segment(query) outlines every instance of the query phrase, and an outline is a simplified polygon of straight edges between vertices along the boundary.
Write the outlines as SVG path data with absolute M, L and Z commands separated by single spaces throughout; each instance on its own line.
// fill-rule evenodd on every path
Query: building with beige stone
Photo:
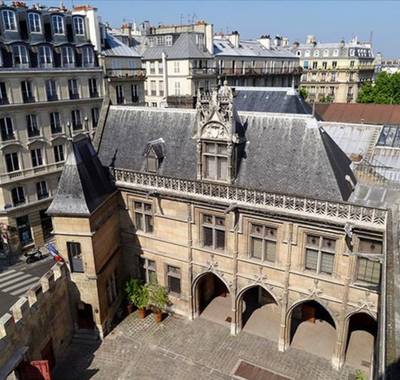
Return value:
M 50 219 L 45 213 L 56 190 L 59 177 L 69 150 L 68 137 L 80 134 L 92 134 L 98 122 L 103 93 L 102 74 L 88 31 L 91 25 L 85 15 L 75 14 L 63 8 L 28 7 L 21 3 L 16 2 L 13 6 L 1 5 L 0 10 L 0 118 L 2 159 L 0 163 L 0 203 L 2 230 L 2 252 L 7 257 L 12 253 L 35 245 L 40 247 L 50 235 L 52 228 Z
M 83 325 L 92 324 L 102 335 L 108 332 L 113 320 L 123 282 L 130 276 L 139 277 L 148 282 L 156 281 L 167 288 L 171 299 L 170 311 L 193 319 L 202 314 L 224 324 L 234 336 L 246 329 L 274 341 L 281 352 L 292 346 L 329 359 L 336 369 L 345 364 L 371 375 L 382 370 L 382 348 L 385 334 L 383 330 L 385 314 L 381 313 L 386 272 L 386 225 L 389 216 L 385 209 L 369 207 L 354 197 L 357 181 L 350 168 L 351 162 L 312 115 L 263 113 L 236 111 L 231 88 L 223 86 L 218 93 L 201 95 L 196 110 L 160 109 L 109 105 L 95 138 L 96 153 L 87 139 L 78 139 L 61 177 L 58 192 L 50 208 L 57 245 L 71 272 L 71 277 L 81 298 L 75 298 L 76 313 L 80 313 Z M 112 177 L 107 177 L 100 164 L 109 168 Z
M 365 81 L 369 81 L 373 80 L 375 67 L 374 62 L 374 56 L 371 43 L 360 42 L 356 37 L 349 42 L 342 41 L 337 43 L 321 43 L 316 40 L 314 36 L 308 36 L 305 44 L 294 42 L 290 50 L 300 58 L 300 63 L 303 69 L 303 74 L 301 78 L 301 88 L 305 90 L 307 94 L 307 100 L 310 102 L 326 102 L 351 103 L 356 102 L 359 89 Z

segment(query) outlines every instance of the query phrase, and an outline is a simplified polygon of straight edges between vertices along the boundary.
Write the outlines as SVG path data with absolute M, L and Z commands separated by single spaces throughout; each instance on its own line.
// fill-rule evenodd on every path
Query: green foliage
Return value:
M 164 310 L 169 303 L 168 293 L 166 289 L 160 285 L 155 283 L 150 283 L 145 285 L 146 290 L 147 288 L 148 294 L 148 304 L 159 310 Z
M 307 99 L 308 95 L 308 91 L 304 88 L 300 88 L 299 90 L 299 94 L 303 99 Z
M 390 104 L 400 104 L 400 73 L 390 74 L 385 72 L 381 72 L 377 77 L 374 83 L 368 82 L 363 85 L 360 90 L 358 97 L 357 102 L 362 103 Z
M 142 308 L 147 306 L 148 302 L 148 292 L 146 286 L 143 285 L 140 280 L 130 278 L 127 282 L 125 288 L 125 293 L 126 291 L 128 301 L 135 305 L 138 308 Z
M 355 380 L 367 380 L 367 377 L 362 370 L 358 369 L 355 372 Z

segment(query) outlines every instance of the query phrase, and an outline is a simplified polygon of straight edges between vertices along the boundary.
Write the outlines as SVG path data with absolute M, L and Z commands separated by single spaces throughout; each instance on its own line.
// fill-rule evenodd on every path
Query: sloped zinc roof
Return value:
M 237 110 L 242 111 L 271 112 L 297 114 L 312 114 L 312 109 L 310 105 L 306 103 L 302 97 L 294 89 L 290 88 L 252 87 L 235 87 L 235 93 L 234 102 Z
M 114 190 L 114 186 L 109 177 L 108 171 L 101 163 L 88 137 L 72 143 L 72 150 L 68 157 L 62 172 L 58 187 L 57 192 L 47 212 L 50 215 L 60 215 L 89 216 Z
M 149 47 L 145 49 L 143 55 L 143 59 L 147 60 L 152 59 L 162 59 L 162 54 L 164 51 L 169 59 L 180 59 L 195 58 L 202 59 L 212 58 L 212 55 L 206 50 L 201 49 L 196 43 L 195 39 L 195 35 L 190 33 L 182 33 L 176 40 L 172 46 L 159 46 Z
M 350 161 L 331 139 L 322 139 L 323 131 L 318 128 L 314 118 L 306 116 L 238 112 L 245 129 L 246 145 L 240 159 L 238 174 L 233 185 L 267 191 L 290 194 L 335 201 L 347 199 L 351 191 L 350 184 L 344 179 L 347 174 L 356 182 L 349 168 Z M 159 175 L 196 180 L 196 163 L 197 159 L 195 134 L 197 122 L 196 111 L 179 109 L 157 109 L 122 106 L 110 106 L 99 144 L 98 153 L 103 164 L 136 171 L 145 171 L 145 160 L 142 154 L 143 148 L 150 141 L 162 138 L 165 143 L 165 157 L 158 171 Z M 333 163 L 330 153 L 340 156 Z
M 128 46 L 115 37 L 109 34 L 107 34 L 105 41 L 105 49 L 102 50 L 102 54 L 106 56 L 132 57 L 135 57 L 140 58 L 141 56 L 138 51 L 137 51 L 133 48 Z

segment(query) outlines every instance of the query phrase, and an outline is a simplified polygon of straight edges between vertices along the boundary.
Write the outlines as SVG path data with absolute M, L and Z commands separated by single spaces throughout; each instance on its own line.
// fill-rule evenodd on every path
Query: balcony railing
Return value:
M 34 96 L 23 96 L 23 103 L 34 103 L 36 101 Z
M 281 74 L 302 74 L 302 67 L 291 67 L 293 68 L 285 67 L 277 67 L 275 68 L 219 68 L 218 72 L 220 75 L 243 76 L 269 75 L 274 74 L 278 75 Z
M 106 69 L 106 77 L 115 79 L 122 78 L 129 78 L 133 79 L 144 80 L 146 76 L 146 72 L 145 69 L 139 68 L 117 68 L 113 69 Z
M 279 193 L 270 193 L 262 191 L 236 187 L 222 184 L 216 184 L 193 180 L 187 180 L 144 173 L 128 170 L 111 168 L 111 171 L 117 184 L 124 185 L 132 185 L 165 192 L 190 196 L 206 199 L 208 201 L 217 200 L 234 204 L 241 204 L 256 207 L 264 207 L 283 212 L 293 212 L 297 214 L 302 214 L 308 217 L 312 216 L 318 218 L 327 218 L 331 221 L 335 219 L 343 223 L 351 222 L 353 224 L 374 226 L 380 228 L 384 228 L 387 217 L 387 211 L 383 209 L 373 208 L 354 205 L 342 202 L 333 202 L 301 197 Z
M 207 75 L 216 75 L 217 71 L 216 68 L 212 68 L 208 67 L 209 68 L 190 68 L 190 72 L 192 76 L 195 76 L 200 75 L 198 76 Z

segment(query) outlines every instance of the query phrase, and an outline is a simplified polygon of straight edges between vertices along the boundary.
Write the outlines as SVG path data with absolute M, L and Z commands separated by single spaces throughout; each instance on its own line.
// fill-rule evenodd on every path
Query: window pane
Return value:
M 218 162 L 218 168 L 217 179 L 222 180 L 226 180 L 227 176 L 227 160 L 228 159 L 219 157 L 217 158 Z
M 224 226 L 225 224 L 225 219 L 220 217 L 215 217 L 215 224 L 218 226 Z
M 212 230 L 213 232 L 212 228 L 207 227 L 203 227 L 203 242 L 204 246 L 208 247 L 212 247 L 213 245 Z
M 153 219 L 151 215 L 145 215 L 146 228 L 146 232 L 150 232 L 149 233 L 153 232 Z
M 216 162 L 216 158 L 214 157 L 207 156 L 205 157 L 206 173 L 206 178 L 216 179 L 217 177 Z
M 278 231 L 274 228 L 271 228 L 265 227 L 264 233 L 266 238 L 273 240 L 276 240 L 277 232 Z
M 172 277 L 173 276 L 168 276 L 168 285 L 169 291 L 174 293 L 179 294 L 181 293 L 181 283 L 180 278 Z
M 265 241 L 265 253 L 264 260 L 267 261 L 271 262 L 275 262 L 276 252 L 276 243 L 274 242 L 269 241 Z
M 380 272 L 381 266 L 379 262 L 375 262 L 367 259 L 365 258 L 359 258 L 358 261 L 358 267 L 357 280 L 359 280 L 376 284 L 379 284 L 380 280 Z
M 322 252 L 321 255 L 321 263 L 320 272 L 326 273 L 328 274 L 332 274 L 333 270 L 334 256 L 334 254 L 333 254 Z
M 143 230 L 143 218 L 142 214 L 138 213 L 135 213 L 135 221 L 136 229 L 139 230 Z
M 365 239 L 360 239 L 359 247 L 359 251 L 360 253 L 377 254 L 381 254 L 382 252 L 382 244 L 379 242 L 371 240 Z
M 335 240 L 331 239 L 323 238 L 322 241 L 322 249 L 325 250 L 333 252 L 335 251 Z
M 205 151 L 208 153 L 216 153 L 216 145 L 214 144 L 206 143 L 205 146 Z
M 152 205 L 147 203 L 144 203 L 144 208 L 145 212 L 151 212 L 152 208 Z
M 307 248 L 306 253 L 305 268 L 311 270 L 315 271 L 317 270 L 318 252 L 314 250 L 308 249 Z
M 251 234 L 258 235 L 262 236 L 263 234 L 263 227 L 262 225 L 258 225 L 252 224 L 251 227 Z
M 227 145 L 225 144 L 218 144 L 218 154 L 227 154 Z
M 251 240 L 251 257 L 262 260 L 262 246 L 263 240 L 261 239 L 252 237 Z
M 319 246 L 319 237 L 310 235 L 307 235 L 307 240 L 306 242 L 308 247 L 314 247 L 318 248 Z
M 142 203 L 138 202 L 134 202 L 134 206 L 135 210 L 141 210 L 142 208 Z
M 216 248 L 219 249 L 224 249 L 225 245 L 225 232 L 220 230 L 216 230 Z
M 157 283 L 157 277 L 156 272 L 152 270 L 148 270 L 148 279 L 150 283 Z
M 208 224 L 212 224 L 212 220 L 213 220 L 212 216 L 208 215 L 203 215 L 203 223 Z

